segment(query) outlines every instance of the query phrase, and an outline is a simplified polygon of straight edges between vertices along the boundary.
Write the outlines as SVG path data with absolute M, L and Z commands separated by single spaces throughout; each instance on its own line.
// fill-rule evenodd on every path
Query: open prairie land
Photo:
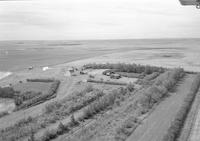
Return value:
M 197 77 L 197 73 L 189 73 L 180 68 L 165 68 L 152 66 L 120 63 L 112 64 L 92 64 L 78 65 L 71 74 L 66 76 L 67 71 L 71 64 L 66 65 L 65 67 L 57 66 L 40 74 L 42 77 L 37 77 L 39 70 L 31 70 L 23 74 L 21 73 L 10 76 L 6 79 L 1 80 L 3 84 L 8 84 L 13 81 L 10 86 L 19 92 L 15 96 L 22 98 L 22 103 L 17 104 L 14 111 L 1 117 L 0 120 L 0 132 L 1 136 L 0 140 L 5 141 L 10 141 L 14 140 L 19 141 L 33 140 L 40 141 L 48 141 L 52 140 L 61 141 L 65 140 L 74 141 L 91 141 L 96 140 L 100 141 L 104 140 L 117 141 L 133 140 L 144 141 L 161 141 L 168 134 L 168 130 L 171 126 L 171 124 L 176 118 L 192 86 L 194 81 Z M 60 85 L 55 85 L 59 79 Z M 47 74 L 53 74 L 49 78 Z M 51 93 L 53 97 L 47 97 Z M 21 74 L 23 77 L 16 76 Z M 178 130 L 179 134 L 182 131 Z M 56 87 L 56 89 L 51 89 Z
M 137 47 L 133 47 L 126 43 L 126 51 L 121 50 L 124 44 L 123 40 L 115 53 L 113 48 L 98 50 L 94 56 L 87 55 L 88 51 L 91 53 L 96 50 L 91 46 L 96 45 L 95 41 L 91 43 L 89 47 L 86 46 L 87 42 L 81 42 L 82 44 L 75 44 L 75 46 L 80 46 L 83 52 L 79 59 L 83 57 L 87 59 L 70 62 L 64 60 L 60 63 L 56 62 L 39 64 L 35 63 L 33 67 L 27 68 L 29 63 L 21 64 L 23 69 L 13 68 L 13 73 L 6 77 L 0 80 L 0 94 L 1 98 L 0 103 L 0 131 L 0 141 L 48 141 L 52 140 L 57 141 L 132 141 L 186 141 L 187 137 L 191 141 L 198 141 L 199 135 L 199 108 L 198 99 L 200 80 L 200 75 L 195 71 L 199 71 L 199 64 L 193 61 L 199 57 L 197 54 L 192 57 L 195 48 L 187 52 L 187 47 L 182 48 L 174 42 L 165 41 L 165 46 L 159 48 L 160 42 L 153 43 L 151 47 L 139 48 L 143 45 L 137 42 Z M 48 45 L 51 49 L 59 50 L 54 48 L 55 43 L 53 42 L 47 45 L 45 49 L 38 48 L 34 43 L 32 48 L 25 50 L 31 54 L 30 50 L 34 51 L 40 49 L 41 53 L 49 51 Z M 175 48 L 168 48 L 169 44 L 176 44 Z M 106 42 L 103 43 L 113 45 L 116 43 Z M 65 56 L 58 58 L 62 60 Z M 69 50 L 73 50 L 74 45 Z M 18 49 L 18 54 L 22 51 Z M 13 48 L 10 48 L 11 53 Z

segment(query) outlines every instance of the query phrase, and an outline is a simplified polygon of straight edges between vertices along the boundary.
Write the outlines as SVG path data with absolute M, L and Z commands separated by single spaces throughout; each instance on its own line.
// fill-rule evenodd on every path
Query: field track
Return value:
M 149 117 L 145 120 L 143 122 L 133 133 L 127 140 L 128 141 L 161 141 L 163 137 L 167 132 L 168 128 L 170 127 L 171 121 L 173 121 L 176 115 L 183 103 L 185 97 L 186 97 L 190 90 L 191 85 L 194 79 L 194 75 L 187 75 L 183 81 L 181 82 L 177 88 L 176 92 L 171 94 L 171 96 L 167 98 L 159 104 Z
M 198 113 L 200 106 L 200 89 L 199 89 L 196 95 L 195 99 L 189 112 L 185 121 L 184 126 L 182 129 L 181 134 L 178 139 L 178 141 L 191 141 L 188 139 L 192 138 L 190 137 L 194 138 L 196 137 L 191 137 L 193 136 L 199 135 L 196 133 L 200 133 L 192 130 L 197 127 L 194 127 L 195 124 L 199 124 L 195 122 L 200 122 L 200 121 L 197 120 L 199 119 L 196 119 L 198 115 Z M 193 134 L 195 133 L 196 135 Z
M 191 130 L 190 135 L 188 141 L 200 141 L 200 103 L 198 103 L 199 104 L 195 106 L 197 106 L 196 109 L 197 107 L 196 112 L 196 114 L 194 118 L 194 122 L 193 120 L 194 123 L 192 124 L 193 126 Z M 200 89 L 197 94 L 198 102 L 199 102 L 200 102 Z

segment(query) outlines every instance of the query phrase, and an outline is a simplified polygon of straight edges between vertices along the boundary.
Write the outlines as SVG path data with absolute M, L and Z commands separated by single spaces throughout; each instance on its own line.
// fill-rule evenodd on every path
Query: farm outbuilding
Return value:
M 76 70 L 72 67 L 68 68 L 64 73 L 64 76 L 68 77 L 73 75 L 75 71 Z
M 28 70 L 32 70 L 33 68 L 33 66 L 29 66 L 28 69 Z
M 68 68 L 68 70 L 70 73 L 74 73 L 75 71 L 76 70 L 72 67 Z
M 120 79 L 121 77 L 121 75 L 119 74 L 112 74 L 111 73 L 110 78 L 115 79 Z
M 49 69 L 49 67 L 43 67 L 42 70 L 45 71 Z

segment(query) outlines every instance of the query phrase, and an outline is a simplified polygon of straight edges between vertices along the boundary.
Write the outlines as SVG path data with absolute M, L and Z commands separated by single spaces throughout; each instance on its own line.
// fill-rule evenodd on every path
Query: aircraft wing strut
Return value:
M 182 5 L 196 5 L 196 8 L 200 9 L 200 0 L 179 0 Z

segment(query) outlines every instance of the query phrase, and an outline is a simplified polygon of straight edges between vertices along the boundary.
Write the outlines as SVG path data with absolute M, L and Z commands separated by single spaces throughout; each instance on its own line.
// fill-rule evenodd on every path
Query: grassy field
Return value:
M 37 105 L 33 105 L 27 109 L 22 109 L 13 113 L 12 113 L 5 118 L 0 118 L 1 130 L 1 136 L 0 140 L 9 141 L 15 140 L 16 141 L 27 141 L 30 137 L 34 137 L 38 141 L 48 141 L 52 140 L 61 141 L 65 140 L 76 141 L 91 141 L 95 140 L 100 141 L 104 140 L 113 141 L 124 141 L 130 138 L 135 134 L 138 134 L 133 138 L 143 141 L 150 141 L 158 141 L 164 134 L 175 114 L 176 110 L 169 110 L 172 109 L 178 109 L 179 103 L 180 105 L 189 88 L 194 77 L 194 74 L 189 74 L 182 80 L 185 74 L 182 68 L 172 69 L 166 69 L 158 67 L 143 66 L 134 64 L 130 65 L 120 64 L 110 64 L 110 67 L 116 67 L 126 75 L 121 78 L 116 80 L 104 75 L 97 69 L 95 69 L 94 73 L 92 69 L 89 70 L 94 76 L 98 83 L 93 83 L 85 81 L 89 78 L 89 74 L 72 76 L 65 79 L 60 79 L 61 83 L 57 92 L 57 97 L 54 99 L 48 100 L 41 104 Z M 49 86 L 44 84 L 41 82 L 29 82 L 25 83 L 19 83 L 14 86 L 16 90 L 26 91 L 31 89 L 45 92 Z M 144 77 L 136 78 L 129 78 L 133 73 L 139 73 L 144 75 Z M 123 67 L 122 71 L 120 67 Z
M 23 93 L 24 92 L 31 91 L 38 92 L 47 93 L 51 86 L 52 82 L 51 83 L 35 82 L 27 82 L 23 83 L 19 83 L 13 86 L 15 91 L 19 91 Z

